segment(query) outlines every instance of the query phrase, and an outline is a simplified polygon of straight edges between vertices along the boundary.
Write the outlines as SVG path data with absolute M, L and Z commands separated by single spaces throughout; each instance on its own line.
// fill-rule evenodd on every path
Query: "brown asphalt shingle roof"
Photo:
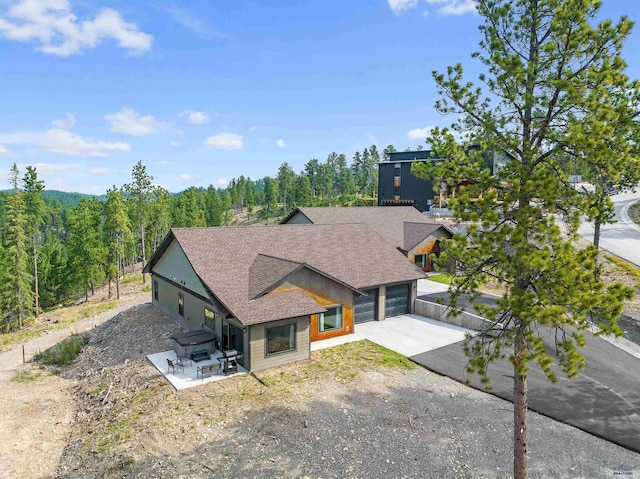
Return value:
M 429 236 L 428 230 L 432 232 L 441 226 L 425 216 L 413 206 L 382 206 L 380 207 L 301 207 L 296 210 L 303 214 L 314 224 L 352 224 L 361 223 L 366 224 L 372 229 L 378 232 L 390 241 L 398 248 L 407 251 Z M 420 230 L 410 227 L 409 233 L 410 237 L 406 237 L 405 223 L 420 223 L 431 226 L 424 229 L 427 233 L 409 248 L 405 246 L 415 241 L 415 236 Z M 285 221 L 294 215 L 294 211 Z
M 298 267 L 306 265 L 355 289 L 360 289 L 385 284 L 410 281 L 424 277 L 423 273 L 382 237 L 365 225 L 347 224 L 343 225 L 279 225 L 259 227 L 177 228 L 171 232 L 186 255 L 196 273 L 213 294 L 245 325 L 285 318 L 313 314 L 325 310 L 300 290 L 267 294 L 251 301 L 251 295 L 261 288 L 272 280 L 276 282 Z M 152 268 L 157 259 L 154 255 L 150 263 Z M 274 272 L 264 272 L 272 265 Z M 256 274 L 260 277 L 251 279 L 251 273 Z
M 402 249 L 405 251 L 409 251 L 419 244 L 426 238 L 434 233 L 434 232 L 443 227 L 441 224 L 433 223 L 421 223 L 405 222 L 403 225 L 403 229 L 404 245 Z
M 249 268 L 249 298 L 254 299 L 270 287 L 290 273 L 301 267 L 301 263 L 264 255 L 259 253 Z

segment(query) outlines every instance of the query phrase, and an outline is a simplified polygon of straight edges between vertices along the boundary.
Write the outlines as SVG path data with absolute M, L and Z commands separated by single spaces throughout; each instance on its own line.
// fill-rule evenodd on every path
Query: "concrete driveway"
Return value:
M 437 349 L 463 340 L 466 333 L 477 334 L 476 331 L 471 330 L 414 314 L 407 314 L 385 319 L 384 321 L 373 321 L 355 325 L 354 335 L 368 340 L 408 357 Z

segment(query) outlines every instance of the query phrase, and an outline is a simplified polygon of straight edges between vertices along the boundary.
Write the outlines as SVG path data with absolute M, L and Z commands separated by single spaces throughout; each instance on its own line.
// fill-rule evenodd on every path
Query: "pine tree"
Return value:
M 430 173 L 459 188 L 450 204 L 459 220 L 471 221 L 465 236 L 457 235 L 445 245 L 442 261 L 453 260 L 459 268 L 451 290 L 452 306 L 459 294 L 474 294 L 489 277 L 499 282 L 506 290 L 494 307 L 476 306 L 484 316 L 503 324 L 489 336 L 482 335 L 467 341 L 464 352 L 469 356 L 467 372 L 479 374 L 484 384 L 488 382 L 487 367 L 492 360 L 508 357 L 514 367 L 514 479 L 525 479 L 528 474 L 527 417 L 528 369 L 536 363 L 552 382 L 558 380 L 550 365 L 555 361 L 570 378 L 578 374 L 585 362 L 578 348 L 586 346 L 581 331 L 589 326 L 588 318 L 594 314 L 604 334 L 621 333 L 616 320 L 632 290 L 619 284 L 607 286 L 593 276 L 597 253 L 594 247 L 578 248 L 574 242 L 580 215 L 586 211 L 560 166 L 567 156 L 584 157 L 598 164 L 609 159 L 598 149 L 606 144 L 607 131 L 595 123 L 616 116 L 617 94 L 627 91 L 637 92 L 637 85 L 629 83 L 623 73 L 622 47 L 633 26 L 625 16 L 616 24 L 606 20 L 593 27 L 601 2 L 593 0 L 478 0 L 477 11 L 484 19 L 480 53 L 474 54 L 488 70 L 479 76 L 486 90 L 464 80 L 461 64 L 433 74 L 442 99 L 436 105 L 438 112 L 459 118 L 453 129 L 471 133 L 470 141 L 480 146 L 479 152 L 457 145 L 449 133 L 435 128 L 428 141 L 442 159 Z M 496 155 L 506 158 L 506 165 L 492 175 L 485 162 Z M 542 338 L 550 328 L 557 355 L 546 350 Z M 616 89 L 599 88 L 615 79 Z M 416 166 L 416 174 L 426 175 L 425 167 Z M 457 184 L 463 178 L 467 186 Z
M 296 181 L 296 201 L 298 206 L 302 206 L 304 207 L 311 206 L 312 199 L 311 198 L 311 185 L 308 176 L 301 172 Z
M 292 168 L 285 162 L 279 167 L 277 179 L 280 196 L 282 200 L 285 215 L 287 212 L 287 206 L 293 193 L 295 182 L 295 174 Z
M 111 297 L 111 281 L 115 278 L 116 286 L 116 299 L 120 299 L 120 279 L 122 272 L 122 259 L 125 253 L 126 238 L 131 234 L 129 219 L 125 202 L 119 190 L 114 185 L 112 189 L 107 190 L 107 200 L 104 206 L 104 229 L 110 261 L 107 266 L 107 278 L 109 282 L 109 297 Z
M 265 206 L 267 210 L 266 222 L 268 223 L 268 219 L 272 212 L 277 208 L 278 190 L 278 186 L 277 181 L 269 177 L 266 177 L 263 179 L 264 183 L 264 194 Z
M 38 318 L 40 308 L 39 301 L 38 252 L 42 239 L 41 228 L 44 222 L 45 206 L 41 193 L 44 189 L 44 182 L 38 179 L 36 168 L 31 166 L 27 166 L 26 172 L 22 180 L 25 201 L 26 233 L 32 254 L 33 276 L 34 311 L 35 317 Z
M 148 212 L 148 206 L 153 189 L 152 185 L 153 177 L 146 172 L 146 168 L 140 160 L 132 169 L 132 183 L 124 185 L 124 189 L 133 202 L 134 206 L 134 216 L 139 229 L 139 237 L 141 248 L 142 269 L 144 270 L 146 262 L 145 237 L 145 230 Z M 146 281 L 146 274 L 142 273 L 143 285 Z
M 32 277 L 29 271 L 29 259 L 26 249 L 26 236 L 25 232 L 26 224 L 24 198 L 18 187 L 19 172 L 15 162 L 10 171 L 9 178 L 13 191 L 6 199 L 6 215 L 3 239 L 4 246 L 2 261 L 4 277 L 0 286 L 0 299 L 2 307 L 1 311 L 0 322 L 7 333 L 17 328 L 22 328 L 26 319 L 33 313 L 33 293 L 31 289 L 31 281 Z
M 80 200 L 78 206 L 72 213 L 70 219 L 70 253 L 69 260 L 71 270 L 75 279 L 75 284 L 84 291 L 87 301 L 89 289 L 94 294 L 96 285 L 100 285 L 104 278 L 104 264 L 107 252 L 101 237 L 102 225 L 101 204 L 94 196 L 91 200 L 84 198 Z
M 359 151 L 356 151 L 353 156 L 352 167 L 353 176 L 356 188 L 356 193 L 363 194 L 365 190 L 366 186 L 365 174 L 364 169 L 364 165 L 362 157 Z
M 383 151 L 383 155 L 384 161 L 389 161 L 390 157 L 390 153 L 393 153 L 397 151 L 393 145 L 388 145 Z

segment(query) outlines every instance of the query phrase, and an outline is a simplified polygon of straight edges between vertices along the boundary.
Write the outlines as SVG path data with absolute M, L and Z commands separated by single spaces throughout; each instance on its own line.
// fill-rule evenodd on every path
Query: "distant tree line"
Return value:
M 81 295 L 88 299 L 100 285 L 109 284 L 109 297 L 119 298 L 121 281 L 140 261 L 144 265 L 172 227 L 230 226 L 237 219 L 268 222 L 270 218 L 283 216 L 297 206 L 372 205 L 377 192 L 377 163 L 386 159 L 395 148 L 390 145 L 381 152 L 373 145 L 353 154 L 350 165 L 345 154 L 330 153 L 324 162 L 314 159 L 309 160 L 297 174 L 286 162 L 281 164 L 276 175 L 255 180 L 242 176 L 232 179 L 226 188 L 189 188 L 175 195 L 153 184 L 153 178 L 140 161 L 132 168 L 131 182 L 119 187 L 114 185 L 101 197 L 45 190 L 45 183 L 39 178 L 35 167 L 27 166 L 23 173 L 13 164 L 9 177 L 11 189 L 0 194 L 0 332 L 9 332 L 21 328 L 42 311 Z

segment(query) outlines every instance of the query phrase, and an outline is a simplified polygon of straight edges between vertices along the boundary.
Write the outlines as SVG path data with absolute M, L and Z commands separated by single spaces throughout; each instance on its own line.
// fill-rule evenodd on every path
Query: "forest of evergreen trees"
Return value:
M 391 144 L 382 153 L 374 145 L 354 154 L 350 165 L 344 154 L 331 153 L 324 162 L 314 159 L 308 161 L 301 172 L 296 173 L 286 162 L 281 164 L 275 176 L 254 180 L 242 176 L 232 179 L 227 188 L 189 188 L 175 195 L 153 184 L 153 176 L 140 161 L 132 169 L 131 182 L 120 187 L 114 186 L 102 197 L 47 191 L 35 168 L 28 166 L 22 173 L 14 163 L 9 176 L 11 189 L 0 193 L 0 260 L 2 267 L 0 286 L 0 332 L 8 332 L 21 328 L 40 313 L 69 299 L 92 294 L 96 287 L 109 283 L 109 294 L 118 299 L 120 282 L 136 263 L 145 263 L 159 245 L 171 227 L 198 227 L 231 225 L 238 213 L 248 220 L 266 220 L 283 216 L 296 206 L 373 205 L 377 190 L 377 163 L 395 150 Z

